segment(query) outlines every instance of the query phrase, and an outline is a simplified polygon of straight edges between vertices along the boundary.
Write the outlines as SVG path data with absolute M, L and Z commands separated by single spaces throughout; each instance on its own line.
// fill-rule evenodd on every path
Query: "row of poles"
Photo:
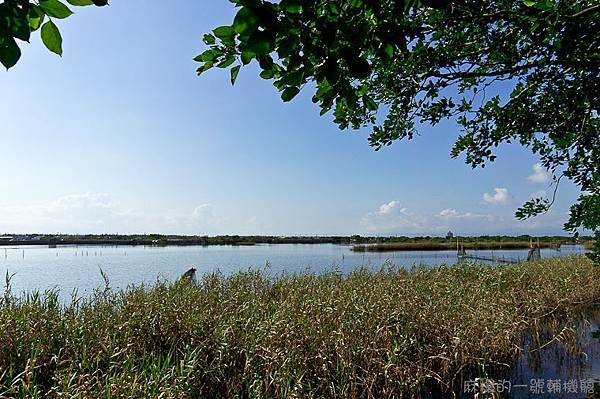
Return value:
M 103 255 L 102 251 L 94 251 L 92 255 L 90 255 L 90 251 L 85 251 L 81 250 L 83 251 L 75 251 L 74 256 L 80 256 L 84 257 L 91 256 L 103 256 Z M 6 247 L 4 250 L 4 259 L 8 259 L 8 250 Z M 23 248 L 21 251 L 21 257 L 25 259 L 25 252 L 26 252 Z M 123 254 L 123 255 L 127 257 L 127 253 L 125 250 Z M 57 258 L 59 256 L 59 252 L 57 250 L 56 254 Z

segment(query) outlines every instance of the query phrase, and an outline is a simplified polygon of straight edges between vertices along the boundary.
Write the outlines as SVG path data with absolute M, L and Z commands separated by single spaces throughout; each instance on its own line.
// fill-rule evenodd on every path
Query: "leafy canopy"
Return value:
M 241 67 L 255 61 L 260 65 L 262 78 L 272 81 L 284 101 L 291 101 L 305 86 L 314 91 L 313 102 L 319 105 L 322 115 L 332 110 L 335 122 L 342 129 L 367 126 L 373 129 L 368 142 L 377 150 L 397 140 L 413 138 L 421 124 L 435 125 L 443 119 L 454 118 L 463 130 L 451 152 L 452 157 L 463 155 L 472 167 L 483 167 L 496 159 L 496 148 L 503 143 L 519 143 L 539 155 L 543 165 L 553 173 L 555 187 L 564 176 L 579 186 L 582 194 L 572 208 L 566 228 L 573 231 L 581 227 L 598 231 L 600 227 L 600 139 L 598 113 L 600 49 L 600 4 L 595 0 L 289 0 L 274 3 L 264 0 L 229 0 L 239 9 L 231 25 L 218 27 L 203 37 L 209 48 L 197 57 L 199 74 L 215 67 L 230 68 L 232 84 L 236 79 Z M 523 219 L 547 211 L 555 199 L 534 198 L 517 211 L 517 217 Z
M 7 69 L 11 68 L 19 61 L 21 54 L 18 40 L 22 42 L 29 42 L 32 33 L 40 28 L 41 38 L 45 46 L 51 51 L 62 56 L 62 38 L 60 32 L 53 19 L 63 19 L 68 17 L 73 13 L 68 6 L 58 0 L 42 0 L 31 2 L 27 0 L 4 0 L 0 5 L 0 63 Z M 68 3 L 74 6 L 85 6 L 90 5 L 103 6 L 108 4 L 108 0 L 67 0 Z

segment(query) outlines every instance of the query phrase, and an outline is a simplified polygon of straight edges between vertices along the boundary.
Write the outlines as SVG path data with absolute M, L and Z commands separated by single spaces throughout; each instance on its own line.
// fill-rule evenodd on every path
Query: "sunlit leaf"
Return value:
M 48 16 L 60 19 L 66 18 L 72 14 L 72 11 L 65 5 L 58 0 L 40 0 L 39 5 Z
M 52 21 L 48 21 L 42 26 L 41 33 L 41 37 L 43 42 L 48 49 L 53 52 L 59 55 L 62 55 L 62 38 L 60 33 L 56 25 Z

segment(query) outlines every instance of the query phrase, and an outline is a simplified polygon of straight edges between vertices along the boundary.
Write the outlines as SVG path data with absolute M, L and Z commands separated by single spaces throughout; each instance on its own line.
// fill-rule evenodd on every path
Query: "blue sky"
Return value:
M 544 170 L 533 170 L 538 159 L 518 146 L 502 146 L 497 163 L 477 171 L 448 155 L 459 130 L 453 121 L 422 129 L 420 137 L 376 152 L 367 145 L 368 130 L 341 132 L 332 122 L 331 116 L 319 117 L 319 110 L 310 102 L 311 92 L 303 92 L 291 103 L 284 104 L 270 83 L 259 78 L 253 65 L 242 70 L 235 87 L 230 86 L 228 72 L 216 69 L 197 78 L 192 58 L 203 50 L 202 35 L 218 26 L 230 23 L 235 11 L 227 0 L 150 2 L 138 0 L 115 1 L 107 8 L 78 8 L 73 16 L 58 23 L 64 39 L 62 59 L 44 49 L 36 33 L 31 44 L 24 44 L 22 60 L 9 72 L 0 71 L 0 168 L 2 175 L 0 190 L 0 232 L 126 233 L 237 234 L 303 234 L 438 235 L 450 229 L 459 234 L 560 234 L 570 204 L 577 197 L 577 189 L 568 184 L 562 185 L 556 205 L 549 214 L 521 223 L 512 217 L 517 206 L 539 191 L 548 190 L 549 182 Z

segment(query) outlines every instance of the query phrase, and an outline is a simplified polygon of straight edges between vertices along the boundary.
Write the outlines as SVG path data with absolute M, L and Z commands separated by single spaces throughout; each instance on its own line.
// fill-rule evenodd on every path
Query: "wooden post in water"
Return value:
M 541 256 L 540 249 L 539 247 L 537 248 L 531 248 L 529 251 L 528 258 L 527 256 L 527 261 L 537 261 L 541 260 Z
M 196 281 L 196 269 L 192 267 L 187 271 L 180 277 L 180 280 L 187 282 L 194 283 L 195 285 Z

